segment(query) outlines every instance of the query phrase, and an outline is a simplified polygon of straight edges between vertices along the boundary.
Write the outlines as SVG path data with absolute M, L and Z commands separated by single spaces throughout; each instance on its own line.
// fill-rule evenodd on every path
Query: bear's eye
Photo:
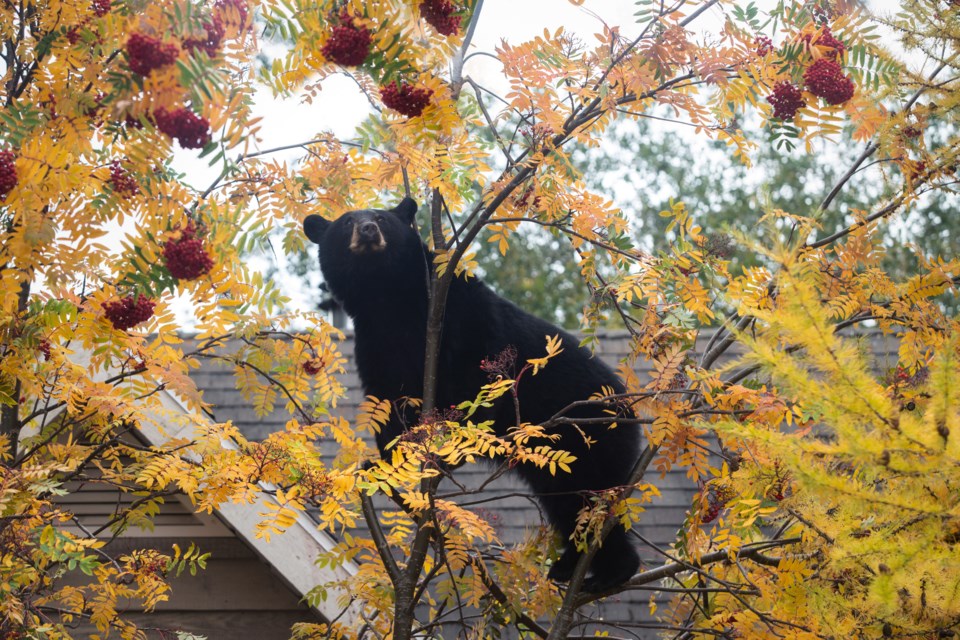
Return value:
M 354 224 L 354 220 L 351 218 L 347 218 L 345 221 L 345 223 L 348 227 L 353 225 Z
M 384 216 L 380 215 L 376 215 L 375 217 L 375 221 L 378 223 L 383 223 L 384 221 Z

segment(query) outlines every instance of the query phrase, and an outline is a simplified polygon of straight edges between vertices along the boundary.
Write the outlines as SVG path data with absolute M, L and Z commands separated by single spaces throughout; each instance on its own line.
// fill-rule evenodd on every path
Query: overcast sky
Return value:
M 502 39 L 518 44 L 541 34 L 545 28 L 553 31 L 560 27 L 576 33 L 589 43 L 602 27 L 594 13 L 601 13 L 610 23 L 623 26 L 626 34 L 634 21 L 633 14 L 636 9 L 632 0 L 587 0 L 582 7 L 575 6 L 567 0 L 484 0 L 481 16 L 474 36 L 472 50 L 492 52 Z M 261 148 L 268 149 L 307 141 L 319 133 L 329 131 L 342 140 L 352 138 L 356 127 L 371 111 L 369 104 L 352 81 L 343 76 L 334 76 L 324 81 L 323 89 L 310 105 L 302 103 L 299 96 L 283 99 L 275 97 L 267 90 L 260 91 L 256 103 L 256 114 L 263 118 L 260 132 Z M 475 56 L 466 63 L 465 72 L 483 85 L 495 90 L 505 86 L 499 64 L 489 57 Z M 217 171 L 208 167 L 205 160 L 197 159 L 194 152 L 178 154 L 176 166 L 187 174 L 194 187 L 203 189 L 216 177 Z M 291 151 L 278 157 L 292 160 L 303 152 Z
M 586 42 L 594 42 L 593 35 L 603 29 L 596 13 L 615 25 L 620 25 L 626 35 L 630 35 L 636 9 L 633 0 L 586 0 L 580 8 L 567 0 L 485 0 L 470 51 L 492 52 L 501 41 L 520 43 L 542 34 L 545 28 L 552 32 L 561 27 L 580 36 Z M 254 115 L 262 117 L 260 133 L 260 149 L 270 149 L 308 141 L 323 132 L 331 132 L 340 139 L 352 139 L 356 128 L 371 111 L 370 105 L 352 80 L 340 75 L 324 80 L 322 92 L 309 104 L 303 103 L 299 96 L 283 99 L 274 96 L 266 88 L 258 93 Z M 198 158 L 195 151 L 178 150 L 174 166 L 187 175 L 187 181 L 202 191 L 219 175 L 219 167 L 208 167 L 208 160 Z M 464 72 L 488 88 L 499 91 L 507 87 L 498 63 L 488 56 L 476 56 L 467 61 Z M 291 297 L 291 308 L 305 310 L 313 307 L 310 295 L 299 280 L 281 277 L 283 292 Z M 272 255 L 250 260 L 250 267 L 266 271 L 275 262 L 283 272 L 287 257 L 278 249 Z M 172 306 L 179 320 L 189 327 L 192 319 L 189 301 L 182 295 Z M 274 158 L 292 162 L 303 155 L 302 150 L 295 149 L 276 154 Z M 313 289 L 320 283 L 319 272 L 308 274 L 307 288 Z M 715 25 L 720 13 L 716 10 L 713 15 Z
M 587 43 L 595 42 L 593 35 L 603 29 L 599 16 L 622 29 L 622 33 L 628 37 L 641 29 L 634 21 L 635 3 L 631 0 L 587 0 L 579 7 L 566 0 L 485 0 L 470 51 L 492 52 L 502 40 L 518 43 L 534 38 L 547 29 L 552 32 L 561 27 L 576 34 Z M 262 116 L 260 149 L 268 149 L 305 142 L 324 132 L 331 132 L 340 139 L 352 139 L 357 126 L 371 111 L 370 106 L 353 81 L 343 76 L 332 76 L 323 82 L 323 89 L 311 104 L 304 104 L 298 96 L 284 99 L 275 97 L 267 90 L 259 91 L 254 115 Z M 499 64 L 488 56 L 475 56 L 468 60 L 464 72 L 486 87 L 499 92 L 506 87 Z M 195 152 L 179 152 L 174 166 L 188 175 L 188 182 L 204 190 L 219 173 L 219 169 L 207 167 L 207 160 L 197 158 Z M 722 15 L 719 9 L 711 9 L 694 24 L 700 28 L 712 31 L 720 27 Z M 900 4 L 895 0 L 870 0 L 871 7 L 882 12 L 893 11 Z M 309 305 L 299 286 L 293 286 L 287 293 L 293 297 L 294 308 L 304 308 Z M 277 153 L 275 158 L 291 162 L 304 154 L 300 149 Z M 283 268 L 285 257 L 277 250 L 275 258 Z M 312 274 L 310 286 L 315 286 L 319 279 L 318 274 Z M 760 5 L 773 5 L 773 0 L 761 0 Z

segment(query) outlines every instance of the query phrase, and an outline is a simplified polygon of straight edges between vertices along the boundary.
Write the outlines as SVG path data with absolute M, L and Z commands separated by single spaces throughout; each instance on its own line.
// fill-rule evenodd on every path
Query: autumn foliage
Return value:
M 106 634 L 140 637 L 122 610 L 132 601 L 148 611 L 168 597 L 170 577 L 205 564 L 203 548 L 145 549 L 115 558 L 103 551 L 106 538 L 150 521 L 165 498 L 180 493 L 205 512 L 267 492 L 275 499 L 259 526 L 260 536 L 276 539 L 309 507 L 338 544 L 317 570 L 351 563 L 356 573 L 341 585 L 317 585 L 314 601 L 342 587 L 345 615 L 329 625 L 300 625 L 300 637 L 411 637 L 416 633 L 565 637 L 596 600 L 662 589 L 676 597 L 643 623 L 603 619 L 597 630 L 616 636 L 643 625 L 682 637 L 771 638 L 948 637 L 960 631 L 960 394 L 960 326 L 943 309 L 960 276 L 958 257 L 916 254 L 911 276 L 898 280 L 887 274 L 879 231 L 931 194 L 957 191 L 960 7 L 944 0 L 903 0 L 877 17 L 853 0 L 635 2 L 635 23 L 594 22 L 591 35 L 549 30 L 527 42 L 502 41 L 493 52 L 507 80 L 502 95 L 471 77 L 472 36 L 484 9 L 478 0 L 216 1 L 27 0 L 0 4 L 0 602 L 0 637 L 67 637 L 80 619 Z M 474 418 L 482 404 L 509 399 L 522 379 L 503 369 L 458 408 L 435 408 L 429 352 L 421 419 L 382 461 L 368 442 L 390 412 L 390 402 L 369 397 L 352 423 L 339 414 L 342 335 L 317 314 L 290 311 L 274 282 L 248 266 L 253 253 L 306 251 L 299 224 L 304 217 L 397 202 L 405 194 L 429 204 L 425 232 L 437 256 L 428 335 L 439 336 L 445 294 L 453 277 L 470 277 L 481 240 L 508 259 L 522 225 L 538 225 L 565 239 L 592 294 L 581 313 L 584 342 L 596 345 L 599 330 L 614 325 L 630 333 L 632 353 L 621 365 L 630 415 L 609 428 L 642 429 L 646 445 L 627 487 L 588 499 L 573 541 L 593 550 L 612 527 L 631 527 L 657 497 L 659 472 L 681 467 L 698 491 L 673 547 L 643 549 L 658 560 L 615 593 L 582 594 L 585 561 L 562 587 L 545 580 L 553 548 L 542 532 L 508 545 L 483 513 L 466 507 L 473 491 L 438 493 L 439 480 L 465 461 L 539 465 L 559 474 L 573 470 L 568 454 L 549 446 L 550 426 L 522 423 L 502 438 Z M 839 144 L 861 153 L 808 211 L 743 210 L 757 234 L 721 241 L 675 193 L 667 236 L 644 246 L 610 194 L 590 190 L 573 153 L 602 143 L 615 121 L 667 119 L 696 139 L 719 141 L 748 168 L 759 144 L 828 160 Z M 349 73 L 374 111 L 349 141 L 317 130 L 296 165 L 276 160 L 250 112 L 258 87 L 313 98 L 332 74 Z M 230 423 L 213 423 L 189 374 L 206 357 L 232 365 L 238 386 L 260 413 L 283 405 L 293 416 L 286 429 L 254 443 Z M 80 482 L 114 487 L 137 498 L 100 531 L 84 531 L 56 498 Z M 821 214 L 866 171 L 882 176 L 885 187 L 868 210 L 848 210 L 844 226 L 825 228 Z M 172 168 L 174 152 L 208 158 L 220 177 L 199 188 Z M 896 343 L 897 362 L 877 363 L 856 337 L 868 330 Z M 187 435 L 144 447 L 134 435 L 159 424 L 191 425 Z M 196 336 L 186 343 L 170 305 L 176 296 L 191 301 Z M 756 254 L 758 266 L 746 268 L 729 260 L 729 242 Z M 544 337 L 544 358 L 519 365 L 525 376 L 550 365 L 551 343 Z M 337 443 L 335 463 L 320 460 L 320 442 Z M 391 499 L 391 510 L 372 509 L 377 493 Z M 62 580 L 66 571 L 87 575 L 82 586 Z M 653 363 L 651 378 L 635 374 L 642 360 Z M 605 3 L 575 3 L 603 15 Z

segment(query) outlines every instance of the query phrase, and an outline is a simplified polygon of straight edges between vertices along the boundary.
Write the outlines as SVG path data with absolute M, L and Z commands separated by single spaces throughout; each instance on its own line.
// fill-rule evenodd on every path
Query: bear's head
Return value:
M 407 196 L 395 208 L 387 210 L 370 209 L 346 212 L 334 221 L 329 221 L 318 215 L 308 215 L 303 224 L 305 235 L 319 246 L 321 272 L 331 292 L 345 307 L 348 313 L 355 315 L 351 309 L 363 298 L 379 292 L 423 285 L 426 266 L 425 247 L 412 223 L 419 207 L 414 200 Z

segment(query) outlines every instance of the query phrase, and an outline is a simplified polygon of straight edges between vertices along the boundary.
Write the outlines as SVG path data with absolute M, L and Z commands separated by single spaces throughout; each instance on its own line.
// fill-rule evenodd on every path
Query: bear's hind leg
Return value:
M 564 583 L 568 582 L 572 576 L 575 566 L 581 555 L 569 540 L 567 540 L 565 546 L 563 553 L 551 567 L 548 573 L 548 579 L 555 582 Z

